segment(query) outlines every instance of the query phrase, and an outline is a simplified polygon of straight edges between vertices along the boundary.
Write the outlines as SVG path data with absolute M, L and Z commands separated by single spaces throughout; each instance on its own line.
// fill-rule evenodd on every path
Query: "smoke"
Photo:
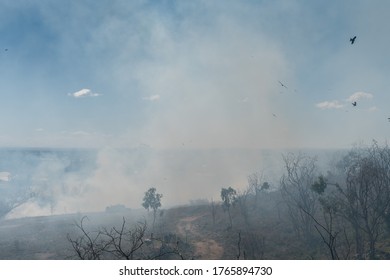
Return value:
M 155 148 L 175 148 L 183 146 L 194 148 L 246 148 L 285 147 L 291 145 L 296 137 L 294 132 L 289 129 L 288 120 L 275 120 L 274 114 L 283 115 L 286 102 L 278 103 L 279 85 L 276 81 L 289 75 L 286 70 L 288 66 L 282 52 L 259 31 L 239 25 L 232 19 L 223 18 L 216 21 L 214 25 L 206 27 L 192 26 L 184 36 L 175 36 L 174 32 L 163 25 L 158 26 L 152 34 L 155 49 L 164 50 L 156 53 L 152 60 L 143 61 L 134 73 L 144 98 L 159 96 L 152 105 L 145 126 L 140 129 L 140 136 L 145 143 Z
M 142 200 L 145 192 L 151 187 L 155 187 L 159 193 L 163 194 L 162 203 L 164 208 L 186 204 L 193 200 L 201 199 L 206 200 L 219 200 L 221 188 L 231 186 L 239 190 L 247 188 L 247 176 L 255 172 L 264 171 L 270 180 L 277 170 L 279 165 L 277 152 L 254 150 L 213 149 L 207 150 L 154 150 L 149 148 L 127 149 L 106 148 L 97 151 L 81 150 L 54 150 L 43 152 L 16 150 L 6 156 L 16 164 L 23 159 L 25 164 L 21 169 L 10 165 L 1 166 L 13 172 L 2 172 L 15 178 L 2 183 L 2 187 L 6 184 L 8 189 L 20 194 L 27 194 L 26 200 L 7 215 L 8 219 L 27 216 L 52 215 L 82 212 L 96 212 L 103 211 L 108 206 L 120 204 L 133 209 L 141 208 Z
M 64 146 L 99 143 L 99 149 L 84 160 L 57 155 L 30 167 L 31 171 L 25 182 L 31 181 L 31 191 L 34 195 L 24 204 L 13 211 L 8 217 L 47 213 L 56 214 L 104 210 L 107 205 L 122 204 L 133 209 L 141 207 L 143 194 L 149 187 L 156 187 L 158 192 L 163 194 L 162 202 L 164 207 L 186 203 L 190 200 L 201 198 L 218 200 L 221 187 L 246 188 L 248 174 L 261 171 L 278 172 L 280 154 L 264 154 L 264 149 L 293 147 L 300 143 L 299 129 L 291 108 L 298 103 L 289 92 L 279 93 L 282 89 L 278 81 L 284 81 L 292 91 L 294 83 L 291 67 L 280 45 L 257 25 L 252 25 L 255 21 L 249 4 L 242 8 L 241 4 L 228 3 L 223 8 L 201 2 L 177 3 L 168 14 L 161 7 L 136 3 L 125 5 L 119 2 L 110 9 L 71 4 L 63 11 L 50 5 L 42 6 L 39 10 L 50 31 L 56 34 L 53 51 L 61 73 L 56 79 L 65 81 L 60 91 L 67 99 L 60 99 L 62 107 L 55 111 L 61 121 L 53 121 L 51 130 L 45 127 L 39 130 L 33 143 L 43 147 L 46 143 Z M 100 97 L 96 98 L 70 98 L 65 94 L 75 89 L 83 89 L 73 93 L 73 97 Z M 64 19 L 56 15 L 69 13 L 72 17 Z M 66 81 L 71 81 L 72 90 L 67 88 Z M 238 8 L 243 15 L 236 14 Z M 86 88 L 93 88 L 98 94 Z M 60 134 L 57 130 L 68 132 Z M 43 127 L 39 121 L 37 127 Z

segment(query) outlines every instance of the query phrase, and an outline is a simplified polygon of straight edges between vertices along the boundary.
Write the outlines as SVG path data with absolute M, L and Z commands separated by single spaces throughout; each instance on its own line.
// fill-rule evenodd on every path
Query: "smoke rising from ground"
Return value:
M 275 171 L 280 165 L 274 153 L 269 151 L 239 150 L 167 150 L 161 151 L 144 148 L 131 150 L 107 149 L 96 151 L 79 150 L 75 152 L 63 151 L 57 153 L 52 151 L 42 154 L 30 154 L 31 152 L 14 151 L 12 156 L 16 165 L 19 159 L 29 163 L 21 168 L 5 164 L 1 165 L 3 169 L 11 170 L 13 179 L 8 182 L 1 182 L 2 191 L 6 188 L 28 192 L 30 197 L 21 205 L 8 214 L 7 218 L 14 218 L 26 216 L 61 214 L 67 213 L 104 211 L 107 206 L 121 204 L 134 209 L 141 208 L 142 199 L 145 191 L 151 187 L 156 187 L 159 193 L 163 194 L 162 203 L 164 207 L 187 204 L 192 200 L 219 200 L 221 187 L 233 186 L 239 190 L 247 188 L 247 176 L 252 173 L 264 171 L 265 179 L 271 182 L 277 178 Z

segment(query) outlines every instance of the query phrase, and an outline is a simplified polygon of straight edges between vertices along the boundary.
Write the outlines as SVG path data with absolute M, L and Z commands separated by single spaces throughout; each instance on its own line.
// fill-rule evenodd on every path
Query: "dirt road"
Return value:
M 203 234 L 199 229 L 199 224 L 196 222 L 200 219 L 205 216 L 192 216 L 180 219 L 177 225 L 177 233 L 184 239 L 188 242 L 194 244 L 195 248 L 195 252 L 194 253 L 195 259 L 203 259 L 208 260 L 217 259 L 221 259 L 223 252 L 223 247 L 210 237 Z

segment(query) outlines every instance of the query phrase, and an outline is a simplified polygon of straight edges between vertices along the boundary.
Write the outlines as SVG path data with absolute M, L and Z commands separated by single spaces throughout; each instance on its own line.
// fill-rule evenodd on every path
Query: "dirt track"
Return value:
M 214 240 L 204 235 L 202 235 L 198 229 L 197 221 L 203 217 L 202 215 L 200 216 L 195 216 L 187 217 L 180 219 L 177 225 L 177 233 L 183 237 L 186 240 L 194 244 L 195 248 L 194 254 L 196 259 L 221 259 L 223 252 L 223 247 Z

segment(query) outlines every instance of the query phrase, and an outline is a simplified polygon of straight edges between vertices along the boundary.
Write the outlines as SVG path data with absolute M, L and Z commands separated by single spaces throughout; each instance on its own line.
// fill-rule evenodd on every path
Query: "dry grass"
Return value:
M 268 194 L 256 203 L 248 203 L 248 218 L 244 220 L 241 208 L 235 206 L 232 211 L 233 228 L 229 227 L 228 216 L 219 204 L 217 209 L 214 222 L 210 205 L 186 206 L 167 209 L 158 218 L 154 229 L 148 229 L 161 237 L 170 234 L 176 236 L 183 242 L 191 246 L 187 246 L 186 257 L 190 259 L 320 259 L 330 258 L 328 252 L 320 238 L 310 245 L 297 237 L 287 218 L 286 211 L 280 203 L 278 197 L 271 197 L 276 194 Z M 58 216 L 27 218 L 12 220 L 0 221 L 0 259 L 66 259 L 73 255 L 72 249 L 67 239 L 67 234 L 79 235 L 74 225 L 85 215 L 76 214 Z M 118 225 L 122 222 L 122 217 L 126 217 L 126 223 L 130 225 L 145 218 L 150 226 L 151 216 L 145 211 L 142 210 L 124 213 L 99 213 L 87 214 L 88 218 L 87 227 L 91 231 L 104 227 L 108 228 Z M 378 241 L 378 249 L 385 259 L 390 257 L 389 238 Z

